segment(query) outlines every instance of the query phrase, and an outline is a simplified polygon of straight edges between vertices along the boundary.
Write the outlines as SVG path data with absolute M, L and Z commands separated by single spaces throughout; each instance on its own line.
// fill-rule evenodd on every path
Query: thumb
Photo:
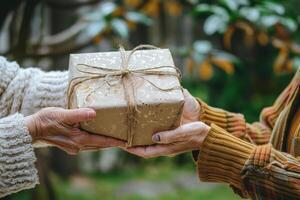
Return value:
M 182 123 L 184 124 L 188 122 L 198 121 L 200 114 L 201 109 L 200 105 L 196 99 L 185 89 L 184 88 L 183 92 L 185 100 L 183 111 L 182 119 Z
M 189 113 L 196 112 L 200 112 L 200 106 L 196 99 L 190 94 L 188 90 L 184 89 L 183 92 L 184 97 L 185 99 L 185 103 L 184 107 L 185 111 Z
M 81 108 L 77 109 L 65 110 L 63 114 L 63 122 L 70 124 L 73 124 L 93 119 L 96 117 L 96 113 L 93 109 L 89 108 Z

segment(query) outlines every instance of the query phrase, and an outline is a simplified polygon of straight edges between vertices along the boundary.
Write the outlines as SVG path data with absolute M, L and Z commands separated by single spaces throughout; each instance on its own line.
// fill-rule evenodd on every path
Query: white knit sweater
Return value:
M 44 72 L 38 69 L 33 68 L 23 69 L 15 62 L 8 62 L 5 58 L 0 56 L 0 197 L 25 189 L 32 188 L 38 183 L 38 178 L 37 171 L 34 165 L 36 159 L 33 148 L 31 143 L 32 139 L 24 122 L 24 116 L 29 115 L 45 107 L 65 107 L 66 103 L 65 97 L 67 88 L 68 76 L 67 72 Z

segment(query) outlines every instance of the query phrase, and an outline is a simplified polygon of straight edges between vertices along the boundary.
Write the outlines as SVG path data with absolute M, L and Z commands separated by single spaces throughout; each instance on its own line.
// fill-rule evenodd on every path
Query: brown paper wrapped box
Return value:
M 122 75 L 118 76 L 113 76 L 97 77 L 98 70 L 94 68 L 116 69 L 117 70 L 121 69 L 123 64 L 120 51 L 115 52 L 72 54 L 70 55 L 69 66 L 69 77 L 70 81 L 69 88 L 73 88 L 69 95 L 68 108 L 80 108 L 87 107 L 95 109 L 97 114 L 96 119 L 81 123 L 81 128 L 91 133 L 104 135 L 127 141 L 129 146 L 146 145 L 152 144 L 152 135 L 157 132 L 168 130 L 178 127 L 180 123 L 184 99 L 178 78 L 173 75 L 168 75 L 133 73 L 128 76 L 130 85 L 126 90 L 133 92 L 134 104 L 136 104 L 134 117 L 135 123 L 134 127 L 129 127 L 128 116 L 128 97 L 122 82 Z M 140 69 L 146 69 L 156 67 L 162 67 L 150 71 L 170 72 L 175 73 L 175 69 L 161 66 L 174 66 L 173 60 L 169 49 L 153 49 L 151 50 L 138 50 L 129 56 L 130 50 L 122 53 L 128 57 L 128 64 L 127 66 L 129 70 Z M 132 128 L 131 133 L 128 133 L 130 128 Z M 169 90 L 164 89 L 169 88 Z

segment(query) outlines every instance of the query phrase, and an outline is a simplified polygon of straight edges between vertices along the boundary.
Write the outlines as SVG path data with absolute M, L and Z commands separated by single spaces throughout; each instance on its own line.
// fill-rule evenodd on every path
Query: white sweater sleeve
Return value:
M 1 118 L 0 121 L 0 197 L 25 189 L 33 188 L 38 182 L 38 178 L 37 171 L 34 165 L 36 159 L 33 148 L 31 144 L 32 140 L 25 125 L 24 118 L 21 114 L 15 114 L 8 117 Z
M 34 187 L 38 182 L 37 170 L 34 165 L 35 159 L 36 161 L 32 144 L 32 140 L 24 121 L 24 116 L 29 115 L 45 107 L 66 107 L 66 96 L 68 77 L 67 72 L 44 72 L 35 68 L 22 69 L 16 62 L 8 62 L 5 58 L 0 56 L 0 197 L 25 189 Z
M 16 62 L 8 62 L 4 57 L 0 57 L 0 117 L 10 115 L 8 114 L 19 112 L 26 116 L 31 114 L 45 107 L 66 107 L 66 96 L 68 81 L 68 75 L 67 71 L 63 72 L 44 72 L 36 68 L 32 68 L 24 69 L 20 68 Z

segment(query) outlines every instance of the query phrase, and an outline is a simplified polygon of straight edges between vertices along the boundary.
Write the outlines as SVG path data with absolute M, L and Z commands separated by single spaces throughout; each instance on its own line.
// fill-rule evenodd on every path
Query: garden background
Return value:
M 300 5 L 299 0 L 147 0 L 113 0 L 109 1 L 99 0 L 1 0 L 0 5 L 0 54 L 18 62 L 24 67 L 36 66 L 46 70 L 64 70 L 68 68 L 69 53 L 107 51 L 116 50 L 121 43 L 129 50 L 140 44 L 151 44 L 171 50 L 177 66 L 183 71 L 182 84 L 195 96 L 200 97 L 211 105 L 244 114 L 248 122 L 258 121 L 261 108 L 270 105 L 289 81 L 300 63 L 299 28 L 300 19 L 299 15 Z M 186 154 L 171 158 L 141 159 L 116 149 L 90 153 L 82 153 L 78 156 L 70 156 L 57 149 L 40 149 L 36 151 L 38 158 L 37 165 L 40 175 L 40 185 L 34 189 L 25 191 L 3 198 L 9 200 L 61 200 L 65 199 L 84 200 L 110 200 L 115 199 L 124 200 L 177 199 L 183 200 L 210 199 L 214 200 L 238 199 L 228 186 L 202 183 L 197 180 L 196 170 L 190 154 Z

